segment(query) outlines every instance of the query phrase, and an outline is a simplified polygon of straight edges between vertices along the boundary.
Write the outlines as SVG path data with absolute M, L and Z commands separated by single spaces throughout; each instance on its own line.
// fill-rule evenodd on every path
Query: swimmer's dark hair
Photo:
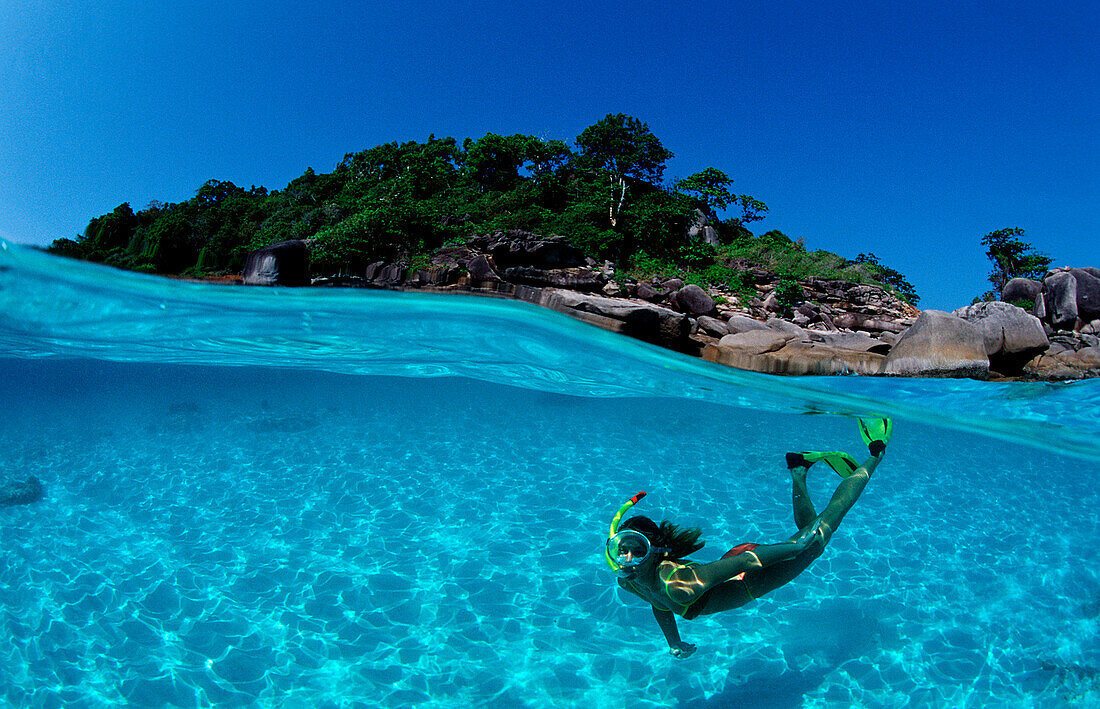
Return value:
M 705 542 L 700 541 L 701 529 L 697 527 L 684 529 L 665 520 L 658 525 L 654 521 L 647 517 L 639 515 L 628 519 L 619 526 L 619 530 L 631 529 L 641 533 L 655 546 L 665 547 L 670 549 L 669 557 L 676 559 L 681 559 L 705 547 Z

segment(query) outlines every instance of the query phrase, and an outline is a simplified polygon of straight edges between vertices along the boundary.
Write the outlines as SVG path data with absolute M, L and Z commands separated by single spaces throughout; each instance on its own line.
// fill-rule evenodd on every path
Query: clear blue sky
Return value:
M 0 1 L 0 237 L 39 245 L 81 232 L 89 219 L 128 201 L 138 210 L 152 200 L 183 201 L 209 178 L 280 188 L 308 167 L 329 172 L 344 154 L 384 142 L 518 132 L 569 140 L 611 111 L 637 115 L 676 154 L 665 176 L 679 178 L 713 165 L 735 178 L 735 189 L 767 202 L 772 212 L 755 230 L 776 229 L 847 257 L 870 251 L 908 276 L 922 296 L 922 307 L 954 309 L 986 289 L 988 264 L 978 240 L 988 231 L 1017 225 L 1058 264 L 1100 266 L 1100 10 L 1091 3 L 750 2 L 716 3 L 624 2 L 294 2 L 24 2 Z

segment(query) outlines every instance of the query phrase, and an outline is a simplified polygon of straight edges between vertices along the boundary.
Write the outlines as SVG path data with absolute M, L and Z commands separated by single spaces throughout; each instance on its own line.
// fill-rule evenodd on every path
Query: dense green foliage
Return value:
M 858 264 L 863 264 L 873 279 L 894 289 L 896 293 L 911 304 L 916 305 L 919 301 L 919 297 L 916 293 L 913 285 L 899 272 L 880 263 L 874 253 L 860 253 L 853 263 Z
M 798 282 L 788 277 L 780 278 L 777 283 L 774 291 L 776 302 L 780 309 L 780 314 L 784 317 L 791 317 L 794 306 L 804 300 L 804 294 L 802 289 Z
M 50 249 L 60 254 L 148 272 L 196 275 L 239 271 L 251 250 L 289 239 L 312 238 L 313 273 L 354 273 L 375 260 L 424 263 L 431 250 L 473 235 L 504 229 L 522 229 L 542 234 L 563 234 L 586 253 L 639 275 L 677 275 L 703 285 L 721 285 L 746 295 L 753 291 L 743 269 L 753 264 L 795 279 L 812 275 L 884 283 L 915 302 L 915 295 L 903 277 L 870 257 L 849 261 L 825 251 L 811 252 L 776 230 L 755 238 L 746 226 L 766 216 L 768 206 L 750 195 L 734 193 L 729 175 L 711 166 L 668 187 L 663 181 L 665 165 L 672 154 L 641 120 L 623 114 L 611 114 L 579 134 L 574 145 L 532 136 L 487 134 L 478 140 L 429 137 L 426 142 L 389 143 L 346 155 L 330 174 L 308 170 L 281 190 L 243 189 L 230 182 L 208 180 L 190 200 L 175 204 L 152 203 L 136 213 L 128 203 L 92 220 L 80 237 L 56 240 Z M 717 231 L 720 247 L 687 234 L 701 216 Z M 729 210 L 740 213 L 722 220 L 718 215 Z
M 995 292 L 988 295 L 1000 296 L 1009 280 L 1017 277 L 1041 279 L 1051 262 L 1051 258 L 1035 250 L 1032 244 L 1019 240 L 1026 232 L 1020 228 L 1005 228 L 986 234 L 981 241 L 982 245 L 987 247 L 986 255 L 994 265 L 988 277 L 990 283 L 994 286 Z

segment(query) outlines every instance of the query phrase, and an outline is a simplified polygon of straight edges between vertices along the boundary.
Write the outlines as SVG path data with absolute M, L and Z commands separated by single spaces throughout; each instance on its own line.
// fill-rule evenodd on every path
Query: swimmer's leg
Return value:
M 820 523 L 824 544 L 827 544 L 832 535 L 839 526 L 844 517 L 856 502 L 869 481 L 871 476 L 881 461 L 884 454 L 884 450 L 877 455 L 872 455 L 848 477 L 843 480 L 837 488 L 825 509 L 822 513 Z
M 880 450 L 879 455 L 871 457 L 840 483 L 827 506 L 818 519 L 811 522 L 820 528 L 821 534 L 805 551 L 793 559 L 752 571 L 745 575 L 745 584 L 749 592 L 755 599 L 791 581 L 809 566 L 820 555 L 845 516 L 858 499 L 874 471 L 881 461 L 883 454 Z
M 801 530 L 817 518 L 817 513 L 810 498 L 806 483 L 807 474 L 811 464 L 803 458 L 801 454 L 795 453 L 787 453 L 787 463 L 792 481 L 792 499 L 794 518 L 797 527 Z

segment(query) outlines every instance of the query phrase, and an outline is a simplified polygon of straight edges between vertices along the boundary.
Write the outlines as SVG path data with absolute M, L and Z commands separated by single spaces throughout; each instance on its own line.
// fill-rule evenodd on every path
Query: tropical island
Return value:
M 712 166 L 667 185 L 663 177 L 671 153 L 643 121 L 614 113 L 583 130 L 573 145 L 528 135 L 486 135 L 478 140 L 429 137 L 426 142 L 389 143 L 346 155 L 330 174 L 308 169 L 280 191 L 210 179 L 185 203 L 153 202 L 136 213 L 127 202 L 92 220 L 77 239 L 57 239 L 49 248 L 53 253 L 147 273 L 263 285 L 325 285 L 464 291 L 520 298 L 565 312 L 594 324 L 735 367 L 786 374 L 878 374 L 1065 379 L 1100 376 L 1100 273 L 1095 268 L 1048 269 L 1052 261 L 1022 240 L 1023 229 L 1000 229 L 981 239 L 994 266 L 989 279 L 994 288 L 952 314 L 916 309 L 919 297 L 905 276 L 867 252 L 848 258 L 823 250 L 812 251 L 776 229 L 756 236 L 749 228 L 768 214 L 768 205 L 750 194 L 738 194 L 728 173 Z

